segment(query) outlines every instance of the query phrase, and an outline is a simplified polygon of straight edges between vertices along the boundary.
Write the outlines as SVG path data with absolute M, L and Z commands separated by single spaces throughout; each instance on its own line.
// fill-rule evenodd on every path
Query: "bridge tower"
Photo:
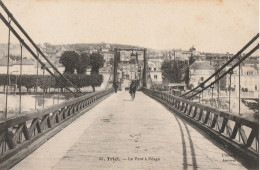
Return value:
M 113 74 L 114 72 L 113 79 L 113 85 L 115 85 L 116 84 L 118 80 L 117 73 L 118 63 L 120 60 L 120 51 L 142 51 L 143 53 L 144 59 L 143 72 L 142 79 L 143 87 L 147 87 L 147 63 L 148 65 L 147 56 L 147 50 L 146 48 L 142 49 L 128 49 L 114 48 L 114 65 Z
M 118 50 L 116 47 L 114 50 L 114 60 L 113 75 L 113 85 L 114 87 L 117 81 L 117 74 L 118 62 L 117 57 L 118 59 Z

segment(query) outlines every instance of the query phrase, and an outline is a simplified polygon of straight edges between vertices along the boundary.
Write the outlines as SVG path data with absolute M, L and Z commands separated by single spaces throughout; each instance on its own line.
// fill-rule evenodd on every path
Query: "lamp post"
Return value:
M 203 95 L 204 89 L 201 93 L 201 100 L 203 104 Z M 204 83 L 202 83 L 201 86 L 202 90 L 204 87 Z
M 212 107 L 213 105 L 213 94 L 214 84 L 210 86 L 210 87 L 212 91 L 212 99 L 211 97 L 212 101 Z
M 137 76 L 138 72 L 137 74 L 138 66 L 138 53 L 136 51 L 136 55 L 134 56 L 136 56 L 135 69 L 135 79 L 137 79 Z
M 218 81 L 216 85 L 217 85 L 217 107 L 219 110 L 219 106 L 220 102 L 219 100 L 220 94 L 220 83 L 219 82 L 221 81 Z M 216 71 L 219 69 L 219 60 L 217 60 Z M 217 74 L 216 78 L 219 78 L 219 74 Z
M 43 89 L 43 95 L 42 93 L 43 97 L 43 107 L 44 109 L 45 99 L 45 89 Z M 43 77 L 45 74 L 46 65 L 42 65 L 41 68 L 43 71 Z
M 241 86 L 241 76 L 240 78 L 241 74 L 241 66 L 239 63 L 239 90 L 238 88 L 239 92 L 239 115 L 242 113 L 240 111 L 241 107 L 240 98 L 241 98 L 240 94 Z M 238 58 L 240 62 L 240 55 Z
M 117 64 L 118 50 L 116 47 L 114 50 L 114 63 L 113 78 L 113 84 L 114 88 L 116 88 L 117 76 Z
M 147 87 L 146 80 L 147 66 L 147 59 L 146 52 L 147 54 L 147 49 L 144 49 L 143 53 L 144 57 L 144 63 L 143 76 L 143 87 Z
M 217 86 L 218 90 L 217 88 L 217 98 L 218 104 L 217 102 L 217 107 L 219 110 L 220 100 L 219 102 L 220 94 L 220 84 L 218 80 Z M 217 78 L 219 78 L 219 74 L 218 73 Z
M 230 106 L 231 102 L 230 104 L 231 92 L 231 77 L 233 73 L 233 70 L 231 70 L 231 72 L 230 70 L 228 74 L 230 74 L 230 78 L 229 91 L 229 113 L 230 111 Z

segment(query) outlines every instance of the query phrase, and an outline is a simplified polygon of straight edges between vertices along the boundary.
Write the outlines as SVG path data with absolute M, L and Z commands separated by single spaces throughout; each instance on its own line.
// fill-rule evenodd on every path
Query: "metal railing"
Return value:
M 8 118 L 0 122 L 0 168 L 1 164 L 22 150 L 29 147 L 41 137 L 44 135 L 44 141 L 45 141 L 66 126 L 71 118 L 75 118 L 83 113 L 94 104 L 98 102 L 102 98 L 113 92 L 113 88 L 85 95 L 53 106 L 42 109 L 38 109 L 30 112 L 25 112 L 18 116 L 12 118 Z M 60 129 L 56 133 L 54 132 L 49 138 L 47 134 L 48 133 L 52 133 L 51 131 L 56 129 Z
M 183 117 L 190 122 L 197 125 L 202 129 L 213 134 L 214 139 L 218 140 L 228 146 L 231 150 L 235 152 L 243 158 L 246 158 L 241 162 L 247 163 L 252 162 L 258 165 L 259 153 L 259 124 L 258 120 L 250 120 L 246 118 L 226 112 L 198 103 L 193 102 L 189 100 L 166 93 L 154 90 L 143 88 L 142 91 L 149 96 L 164 104 L 173 111 Z

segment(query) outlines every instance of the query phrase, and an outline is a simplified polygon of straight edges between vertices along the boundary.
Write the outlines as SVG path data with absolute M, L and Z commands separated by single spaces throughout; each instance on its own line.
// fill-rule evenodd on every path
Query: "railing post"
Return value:
M 246 147 L 250 147 L 252 144 L 254 140 L 254 138 L 258 138 L 258 130 L 255 128 L 253 128 L 248 138 L 246 145 Z
M 197 107 L 195 107 L 192 117 L 193 118 L 195 118 L 197 114 Z
M 143 75 L 143 87 L 147 87 L 146 77 L 147 71 L 147 59 L 146 52 L 147 54 L 147 49 L 144 49 L 144 54 L 143 52 L 144 58 L 144 62 Z
M 186 113 L 188 106 L 187 102 L 186 104 L 185 102 L 185 108 L 183 113 Z
M 189 105 L 190 107 L 188 111 L 187 115 L 191 115 L 190 114 L 193 106 L 191 105 Z
M 206 114 L 205 118 L 203 122 L 203 124 L 206 124 L 208 121 L 210 113 L 211 112 L 207 111 Z
M 116 47 L 114 50 L 114 68 L 113 72 L 114 70 L 113 81 L 113 85 L 115 86 L 117 82 L 117 59 L 118 51 Z
M 240 125 L 241 124 L 235 123 L 235 125 L 232 132 L 230 137 L 231 139 L 235 139 L 236 135 L 237 135 L 238 129 Z
M 182 112 L 184 108 L 185 102 L 182 102 L 180 111 Z
M 200 109 L 200 111 L 198 121 L 200 121 L 202 117 L 203 113 L 203 109 Z
M 215 113 L 211 124 L 211 128 L 214 128 L 218 119 L 218 117 Z
M 227 118 L 223 118 L 223 119 L 220 131 L 219 132 L 219 133 L 223 133 L 225 129 L 226 125 L 228 121 L 228 119 Z

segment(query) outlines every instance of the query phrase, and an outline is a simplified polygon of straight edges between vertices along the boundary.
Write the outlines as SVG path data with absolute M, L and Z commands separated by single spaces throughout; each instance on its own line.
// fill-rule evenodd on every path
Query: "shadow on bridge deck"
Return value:
M 138 92 L 134 101 L 130 100 L 130 95 L 126 92 L 120 92 L 109 97 L 56 135 L 39 148 L 33 153 L 18 164 L 13 169 L 21 170 L 22 169 L 80 169 L 246 169 L 232 157 L 232 154 L 226 152 L 223 147 L 208 139 L 201 130 L 187 123 L 172 113 L 159 103 L 140 92 Z

